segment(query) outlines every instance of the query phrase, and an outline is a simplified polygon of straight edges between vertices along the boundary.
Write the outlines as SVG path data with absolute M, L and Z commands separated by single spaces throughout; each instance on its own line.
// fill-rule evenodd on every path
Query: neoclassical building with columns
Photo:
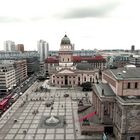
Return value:
M 71 43 L 70 39 L 69 39 L 66 34 L 62 39 L 60 45 L 59 54 L 56 58 L 48 57 L 46 61 L 47 67 L 50 77 L 50 84 L 56 86 L 60 87 L 64 87 L 66 86 L 71 87 L 78 86 L 85 82 L 96 82 L 96 81 L 99 76 L 99 69 L 93 67 L 91 63 L 89 63 L 85 62 L 85 61 L 78 64 L 76 63 L 74 63 L 74 59 L 73 55 L 74 47 Z
M 140 140 L 140 68 L 133 67 L 129 67 L 125 66 L 127 67 L 117 69 L 105 70 L 102 74 L 102 83 L 97 84 L 95 83 L 93 87 L 93 102 L 94 108 L 98 117 L 100 121 L 100 123 L 104 125 L 104 128 L 107 133 L 112 133 L 115 135 L 115 139 L 118 140 Z

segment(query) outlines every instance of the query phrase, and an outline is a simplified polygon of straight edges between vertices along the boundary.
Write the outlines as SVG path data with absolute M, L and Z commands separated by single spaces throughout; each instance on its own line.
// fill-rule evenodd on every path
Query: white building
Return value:
M 4 50 L 7 51 L 16 51 L 16 49 L 15 42 L 8 40 L 4 42 Z
M 13 87 L 14 86 L 15 86 L 26 79 L 28 77 L 27 74 L 27 64 L 26 60 L 0 60 L 0 91 L 3 92 L 1 91 L 5 92 L 9 90 L 7 89 L 12 89 Z
M 129 62 L 131 64 L 137 66 L 135 67 L 140 67 L 140 55 L 133 55 L 133 57 L 130 57 Z
M 12 89 L 15 84 L 16 86 L 16 79 L 14 65 L 10 64 L 0 64 L 0 93 L 5 92 L 6 92 L 11 89 Z
M 40 55 L 40 62 L 41 62 L 46 58 L 48 57 L 49 46 L 47 42 L 43 40 L 40 40 L 37 42 L 38 52 Z
M 83 83 L 88 82 L 97 82 L 97 80 L 99 76 L 99 71 L 98 69 L 94 69 L 89 67 L 88 66 L 83 69 L 77 69 L 77 64 L 76 66 L 73 62 L 73 54 L 74 48 L 72 44 L 71 43 L 70 39 L 69 39 L 66 34 L 62 39 L 60 45 L 58 60 L 58 64 L 56 67 L 55 62 L 55 60 L 53 65 L 53 63 L 49 63 L 49 60 L 48 63 L 47 62 L 49 68 L 50 67 L 52 70 L 54 67 L 54 71 L 51 70 L 50 75 L 50 83 L 55 86 L 60 87 L 72 87 L 79 86 Z

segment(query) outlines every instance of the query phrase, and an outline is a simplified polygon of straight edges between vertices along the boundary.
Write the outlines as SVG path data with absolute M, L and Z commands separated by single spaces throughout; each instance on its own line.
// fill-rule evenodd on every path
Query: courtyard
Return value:
M 41 92 L 39 91 L 35 92 L 36 89 L 43 85 L 43 82 L 35 82 L 13 105 L 6 113 L 0 118 L 0 139 L 5 140 L 59 140 L 97 140 L 101 139 L 98 135 L 97 137 L 81 135 L 80 128 L 80 124 L 78 114 L 77 112 L 78 108 L 78 101 L 75 99 L 80 99 L 85 96 L 84 92 L 78 89 L 57 88 L 53 87 L 49 89 L 51 90 L 47 92 Z M 42 117 L 44 117 L 45 116 L 63 116 L 66 121 L 66 124 L 59 127 L 50 127 L 46 128 L 41 126 L 40 123 L 42 123 Z M 91 101 L 91 92 L 87 92 L 87 96 Z M 49 107 L 45 105 L 49 102 L 54 102 L 52 103 L 54 104 Z M 70 95 L 67 97 L 63 96 L 66 94 Z

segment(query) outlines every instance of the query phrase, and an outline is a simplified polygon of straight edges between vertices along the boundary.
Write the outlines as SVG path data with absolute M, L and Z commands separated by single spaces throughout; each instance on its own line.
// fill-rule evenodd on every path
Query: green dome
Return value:
M 65 35 L 62 39 L 61 41 L 61 45 L 71 45 L 70 39 L 68 38 L 66 34 Z

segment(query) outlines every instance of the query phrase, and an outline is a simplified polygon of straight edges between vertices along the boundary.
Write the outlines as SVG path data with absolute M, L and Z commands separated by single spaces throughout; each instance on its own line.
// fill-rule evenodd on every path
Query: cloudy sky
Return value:
M 75 49 L 130 49 L 131 45 L 135 45 L 136 49 L 140 49 L 140 7 L 139 9 L 140 1 L 138 0 L 0 0 L 0 50 L 3 50 L 3 42 L 6 40 L 13 40 L 17 44 L 22 42 L 25 46 L 26 50 L 37 50 L 37 40 L 41 39 L 46 40 L 49 44 L 50 50 L 59 50 L 60 42 L 65 33 L 67 34 L 71 41 L 71 42 L 75 44 Z

